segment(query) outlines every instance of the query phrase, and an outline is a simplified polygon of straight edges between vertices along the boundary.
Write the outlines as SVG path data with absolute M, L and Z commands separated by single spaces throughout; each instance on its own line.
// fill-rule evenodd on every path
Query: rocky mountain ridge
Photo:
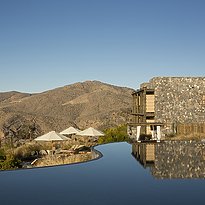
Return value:
M 129 88 L 115 86 L 97 81 L 86 81 L 69 85 L 40 93 L 34 94 L 20 93 L 15 91 L 3 93 L 0 93 L 0 137 L 18 134 L 19 137 L 28 137 L 28 132 L 30 137 L 52 130 L 60 131 L 72 125 L 83 129 L 92 126 L 99 129 L 103 129 L 121 124 L 126 123 L 131 107 L 132 99 L 131 94 L 133 90 Z

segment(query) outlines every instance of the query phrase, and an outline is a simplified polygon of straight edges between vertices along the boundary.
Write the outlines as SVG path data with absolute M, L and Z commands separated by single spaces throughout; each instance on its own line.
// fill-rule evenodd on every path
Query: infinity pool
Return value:
M 158 204 L 192 204 L 205 204 L 205 181 L 202 179 L 157 179 L 152 176 L 149 168 L 145 168 L 131 155 L 132 149 L 132 145 L 125 143 L 114 143 L 95 147 L 104 155 L 100 159 L 84 163 L 46 168 L 29 169 L 13 171 L 6 171 L 0 172 L 0 205 L 15 205 L 19 204 L 24 205 L 80 205 L 91 204 L 96 205 L 101 204 L 103 205 L 116 204 Z

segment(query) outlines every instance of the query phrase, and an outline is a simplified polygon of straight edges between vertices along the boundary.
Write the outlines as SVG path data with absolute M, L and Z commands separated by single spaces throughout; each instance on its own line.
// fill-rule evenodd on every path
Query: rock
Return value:
M 33 156 L 37 155 L 37 152 L 36 151 L 32 151 L 31 154 L 31 156 Z
M 46 150 L 40 150 L 39 153 L 41 155 L 47 155 L 48 154 Z

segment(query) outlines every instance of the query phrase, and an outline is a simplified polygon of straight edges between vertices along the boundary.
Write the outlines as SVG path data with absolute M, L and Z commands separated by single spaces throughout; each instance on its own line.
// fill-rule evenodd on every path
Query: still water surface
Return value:
M 96 205 L 101 204 L 105 205 L 124 204 L 182 204 L 205 204 L 205 183 L 204 179 L 155 179 L 150 172 L 149 168 L 145 168 L 131 155 L 132 149 L 132 145 L 125 143 L 115 143 L 95 147 L 104 155 L 100 159 L 84 163 L 54 167 L 0 172 L 0 205 L 16 205 L 20 204 L 37 205 L 72 205 L 91 204 Z

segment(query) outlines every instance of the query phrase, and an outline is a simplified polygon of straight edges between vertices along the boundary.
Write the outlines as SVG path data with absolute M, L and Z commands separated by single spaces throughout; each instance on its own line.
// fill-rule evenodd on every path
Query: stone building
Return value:
M 150 133 L 150 127 L 159 125 L 162 126 L 162 133 L 167 134 L 178 132 L 176 127 L 180 124 L 186 125 L 190 125 L 194 123 L 205 123 L 205 77 L 154 77 L 147 83 L 142 83 L 139 89 L 132 93 L 133 99 L 132 116 L 132 122 L 128 123 L 128 133 L 132 136 L 135 132 L 138 125 L 146 125 L 142 132 L 147 135 L 151 134 Z M 200 127 L 201 131 L 205 134 L 204 126 Z

